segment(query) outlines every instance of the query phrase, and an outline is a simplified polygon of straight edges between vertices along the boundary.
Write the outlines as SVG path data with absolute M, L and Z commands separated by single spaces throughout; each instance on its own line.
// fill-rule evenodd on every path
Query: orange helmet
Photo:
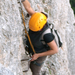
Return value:
M 31 17 L 29 21 L 29 29 L 33 31 L 37 31 L 41 30 L 46 23 L 47 21 L 47 17 L 42 13 L 36 12 L 38 13 L 34 13 Z

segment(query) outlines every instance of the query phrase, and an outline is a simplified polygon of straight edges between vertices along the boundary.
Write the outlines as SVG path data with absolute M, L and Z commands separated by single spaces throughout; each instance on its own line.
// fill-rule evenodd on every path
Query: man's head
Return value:
M 41 30 L 43 28 L 47 21 L 47 16 L 42 13 L 36 12 L 38 13 L 34 13 L 31 17 L 29 21 L 29 29 L 36 32 L 37 31 Z

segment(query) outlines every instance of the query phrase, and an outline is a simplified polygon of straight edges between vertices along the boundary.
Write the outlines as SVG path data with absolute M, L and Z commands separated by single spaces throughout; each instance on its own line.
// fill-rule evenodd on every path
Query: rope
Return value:
M 33 46 L 29 35 L 26 29 L 25 21 L 23 12 L 22 7 L 22 5 L 21 0 L 20 1 L 21 7 L 21 11 L 23 22 L 25 30 L 25 32 L 27 35 L 30 45 L 34 53 L 36 53 Z

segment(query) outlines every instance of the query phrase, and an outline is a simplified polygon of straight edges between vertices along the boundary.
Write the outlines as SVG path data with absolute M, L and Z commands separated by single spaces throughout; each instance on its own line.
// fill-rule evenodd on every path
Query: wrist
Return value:
M 42 54 L 38 53 L 38 57 L 41 57 L 41 55 Z

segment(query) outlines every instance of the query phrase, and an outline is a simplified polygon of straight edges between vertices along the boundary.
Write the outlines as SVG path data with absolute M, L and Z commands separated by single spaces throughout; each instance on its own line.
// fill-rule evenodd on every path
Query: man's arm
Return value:
M 31 6 L 28 0 L 23 0 L 23 2 L 22 2 L 27 12 L 31 15 L 32 15 L 36 12 L 31 8 Z
M 50 55 L 52 55 L 58 52 L 58 49 L 56 44 L 54 40 L 53 41 L 48 43 L 47 42 L 48 46 L 52 49 L 45 52 L 39 53 L 37 55 L 37 53 L 32 56 L 32 60 L 30 61 L 33 61 L 40 57 Z

